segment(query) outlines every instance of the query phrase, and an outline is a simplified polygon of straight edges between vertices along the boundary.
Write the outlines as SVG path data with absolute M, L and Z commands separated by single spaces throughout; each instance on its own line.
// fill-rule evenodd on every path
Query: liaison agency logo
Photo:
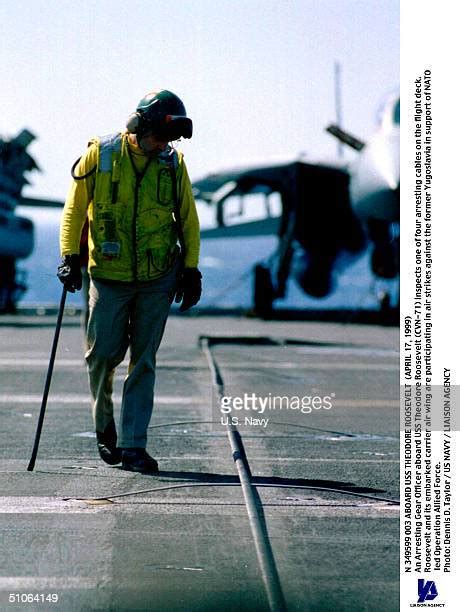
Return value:
M 438 591 L 434 580 L 417 579 L 417 586 L 418 598 L 417 603 L 410 604 L 410 607 L 421 607 L 438 608 L 442 608 L 446 605 L 443 603 L 430 603 L 438 597 Z
M 266 427 L 269 421 L 268 414 L 278 411 L 288 411 L 299 412 L 306 414 L 321 410 L 330 410 L 333 406 L 334 393 L 322 396 L 317 395 L 289 396 L 273 395 L 270 393 L 266 396 L 259 396 L 254 393 L 245 393 L 241 396 L 223 396 L 220 402 L 221 420 L 221 424 L 226 425 L 230 424 L 235 426 L 240 425 L 253 425 Z

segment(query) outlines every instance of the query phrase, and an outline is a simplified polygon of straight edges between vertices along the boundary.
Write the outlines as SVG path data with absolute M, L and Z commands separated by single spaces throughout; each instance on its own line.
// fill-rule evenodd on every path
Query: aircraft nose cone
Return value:
M 399 217 L 400 156 L 399 151 L 399 130 L 394 130 L 392 133 L 378 136 L 366 146 L 352 175 L 350 189 L 353 207 L 358 216 L 362 218 L 371 218 L 384 219 L 388 221 L 397 221 Z
M 399 188 L 400 176 L 400 166 L 399 143 L 399 138 L 392 141 L 382 141 L 376 142 L 372 154 L 374 165 L 374 171 L 383 183 L 383 186 L 393 191 Z

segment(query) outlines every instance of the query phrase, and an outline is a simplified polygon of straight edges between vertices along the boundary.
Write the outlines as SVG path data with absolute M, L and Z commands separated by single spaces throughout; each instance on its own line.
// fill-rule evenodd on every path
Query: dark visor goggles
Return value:
M 193 129 L 193 124 L 191 119 L 187 117 L 175 115 L 165 115 L 162 121 L 157 120 L 151 121 L 143 120 L 137 131 L 138 135 L 142 137 L 151 134 L 165 140 L 170 141 L 177 140 L 182 137 L 188 139 L 192 137 Z

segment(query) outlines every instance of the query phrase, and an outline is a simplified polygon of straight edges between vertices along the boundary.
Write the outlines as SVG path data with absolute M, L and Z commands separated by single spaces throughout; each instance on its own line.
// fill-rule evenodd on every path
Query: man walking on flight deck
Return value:
M 80 290 L 82 282 L 79 255 L 80 236 L 87 217 L 89 222 L 89 254 L 88 271 L 90 277 L 87 363 L 98 449 L 102 459 L 111 466 L 121 462 L 124 469 L 150 473 L 158 471 L 157 462 L 146 453 L 147 431 L 152 412 L 156 354 L 162 338 L 170 306 L 175 296 L 182 312 L 195 305 L 201 297 L 201 275 L 198 269 L 199 247 L 199 224 L 190 182 L 182 153 L 168 145 L 181 137 L 192 138 L 192 123 L 181 100 L 170 91 L 160 90 L 146 95 L 129 118 L 126 131 L 91 140 L 86 152 L 72 168 L 73 181 L 63 211 L 60 234 L 62 262 L 58 269 L 58 277 L 69 291 Z M 130 362 L 123 389 L 118 439 L 113 414 L 112 394 L 114 370 L 123 360 L 129 346 Z

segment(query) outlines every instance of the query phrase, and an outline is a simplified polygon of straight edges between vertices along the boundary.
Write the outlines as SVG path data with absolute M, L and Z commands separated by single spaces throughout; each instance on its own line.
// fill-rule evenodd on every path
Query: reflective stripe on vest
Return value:
M 100 137 L 99 142 L 99 172 L 112 172 L 112 153 L 121 153 L 121 147 L 122 141 L 121 134 L 117 133 Z

